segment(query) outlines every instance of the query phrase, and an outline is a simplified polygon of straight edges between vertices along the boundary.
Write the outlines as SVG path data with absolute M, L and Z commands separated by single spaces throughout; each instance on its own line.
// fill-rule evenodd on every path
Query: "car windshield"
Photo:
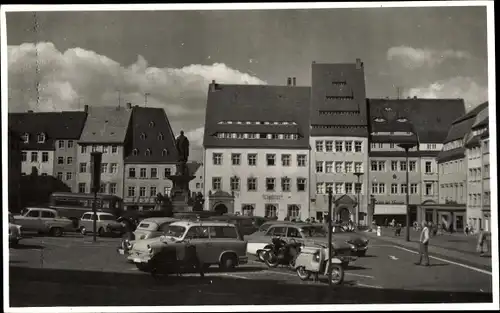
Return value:
M 169 225 L 165 232 L 166 237 L 167 236 L 178 237 L 178 238 L 182 237 L 186 230 L 186 228 L 182 226 L 170 225 Z
M 115 217 L 111 215 L 100 215 L 100 220 L 115 220 Z
M 327 233 L 325 229 L 321 226 L 307 226 L 301 228 L 301 233 L 306 237 L 323 237 L 327 235 Z

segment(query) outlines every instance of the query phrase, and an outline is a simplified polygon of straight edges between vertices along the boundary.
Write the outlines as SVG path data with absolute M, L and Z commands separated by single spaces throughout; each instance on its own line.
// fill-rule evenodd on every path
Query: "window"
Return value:
M 108 146 L 106 145 L 103 146 L 103 151 L 101 152 L 105 153 L 108 153 Z
M 322 182 L 318 183 L 316 183 L 316 194 L 324 194 L 325 192 L 325 184 Z
M 135 156 L 139 155 L 138 154 L 138 149 L 133 149 L 132 154 Z
M 413 183 L 411 184 L 410 185 L 410 193 L 413 194 L 418 194 L 418 184 Z
M 343 183 L 335 183 L 335 193 L 338 194 L 342 194 L 343 192 Z
M 362 152 L 362 142 L 360 141 L 355 141 L 355 147 L 354 145 L 355 151 L 356 152 Z
M 117 173 L 117 165 L 118 167 L 117 163 L 111 163 L 111 167 L 110 172 L 113 173 Z
M 21 139 L 23 143 L 28 143 L 29 141 L 29 134 L 26 133 L 22 135 L 21 138 Z
M 266 178 L 266 191 L 275 191 L 275 178 Z
M 266 218 L 270 218 L 277 217 L 277 209 L 275 205 L 271 204 L 265 204 L 265 216 Z
M 102 163 L 101 166 L 101 173 L 107 173 L 108 164 L 106 163 Z
M 31 152 L 31 162 L 38 162 L 38 153 L 36 152 Z
M 409 161 L 409 171 L 414 172 L 416 171 L 416 161 Z
M 428 195 L 433 195 L 432 184 L 433 183 L 426 183 L 425 186 L 425 195 L 430 196 Z
M 92 145 L 92 152 L 96 152 L 97 150 L 97 146 L 96 145 Z
M 72 172 L 67 172 L 66 175 L 66 180 L 71 180 L 72 178 Z
M 355 183 L 355 192 L 356 194 L 360 194 L 362 190 L 362 183 Z
M 65 141 L 63 140 L 58 140 L 58 148 L 61 149 L 65 148 Z
M 348 182 L 350 183 L 345 183 L 345 193 L 350 194 L 354 193 L 353 192 L 353 183 L 352 183 Z
M 63 173 L 62 172 L 58 172 L 57 175 L 57 179 L 61 181 L 63 180 Z
M 390 143 L 390 146 L 389 144 L 390 149 L 394 149 L 395 148 L 395 144 L 394 143 Z
M 297 155 L 297 166 L 300 167 L 305 167 L 306 165 L 306 155 L 300 154 L 301 155 Z
M 282 166 L 286 166 L 286 167 L 290 166 L 291 160 L 291 155 L 289 154 L 284 154 L 281 156 Z
M 370 147 L 371 145 L 371 149 L 377 148 L 376 147 L 376 143 L 371 143 Z
M 222 165 L 222 153 L 213 153 L 212 160 L 213 158 L 213 165 Z
M 117 153 L 117 146 L 116 145 L 112 145 L 111 150 L 112 153 Z
M 67 161 L 66 159 L 68 165 L 73 163 L 73 158 L 71 157 L 67 157 Z
M 153 179 L 157 179 L 158 177 L 158 169 L 156 168 L 151 168 L 150 170 L 151 178 Z
M 432 171 L 432 163 L 430 161 L 426 161 L 425 164 L 425 172 L 427 173 L 431 173 Z
M 146 187 L 141 186 L 139 189 L 139 196 L 141 197 L 145 197 L 146 195 Z
M 281 179 L 281 187 L 283 192 L 290 192 L 291 190 L 291 179 L 287 177 L 285 177 Z
M 362 167 L 362 163 L 360 162 L 355 162 L 355 172 L 357 173 L 361 173 L 363 172 Z
M 335 151 L 338 152 L 342 152 L 343 148 L 343 142 L 341 141 L 335 141 Z
M 74 141 L 72 140 L 68 140 L 67 148 L 68 147 L 69 148 L 73 148 L 74 144 Z
M 87 153 L 87 146 L 85 145 L 81 145 L 80 148 L 80 150 L 82 154 Z
M 55 212 L 45 211 L 41 211 L 41 218 L 54 218 L 56 217 L 54 213 Z
M 247 178 L 247 190 L 250 191 L 257 191 L 257 182 L 256 178 Z
M 156 186 L 151 186 L 150 189 L 150 197 L 152 197 L 156 196 L 157 192 L 157 190 Z
M 372 193 L 375 194 L 384 194 L 385 192 L 385 184 L 383 183 L 372 183 Z
M 378 146 L 378 148 L 382 149 L 384 146 L 384 144 L 383 143 L 379 143 Z
M 333 161 L 326 161 L 325 164 L 325 172 L 328 173 L 332 173 L 333 171 Z
M 128 177 L 131 178 L 135 178 L 136 176 L 136 169 L 134 168 L 129 168 L 129 172 Z
M 406 194 L 407 192 L 407 184 L 401 184 L 400 191 L 401 194 Z
M 400 161 L 400 171 L 406 171 L 407 169 L 407 165 L 406 161 Z
M 306 179 L 304 178 L 297 178 L 297 191 L 305 191 L 306 189 Z
M 345 141 L 345 151 L 348 152 L 352 152 L 352 141 Z
M 147 169 L 145 168 L 140 168 L 140 178 L 146 178 L 147 176 Z
M 231 191 L 239 191 L 240 189 L 240 178 L 238 177 L 231 177 L 230 182 L 231 187 Z
M 168 154 L 168 150 L 167 149 L 163 149 L 162 152 L 162 156 L 167 156 Z
M 78 186 L 78 192 L 81 193 L 86 193 L 86 183 L 79 183 Z
M 128 189 L 128 197 L 135 197 L 135 187 L 133 186 L 129 186 Z
M 117 184 L 115 183 L 110 183 L 109 186 L 109 193 L 112 194 L 116 194 L 117 192 Z
M 333 150 L 333 141 L 332 141 L 328 140 L 330 141 L 325 141 L 325 151 L 328 152 L 332 152 Z
M 391 171 L 398 171 L 398 161 L 391 161 Z
M 159 133 L 158 136 L 158 140 L 164 140 L 164 135 L 161 133 Z
M 267 166 L 275 166 L 276 164 L 276 155 L 274 154 L 267 154 L 266 157 L 267 162 Z
M 145 152 L 145 156 L 150 156 L 151 154 L 151 150 L 149 149 L 148 148 Z
M 40 217 L 40 211 L 35 210 L 31 210 L 27 215 L 27 216 L 32 217 Z
M 371 161 L 371 171 L 377 171 L 378 167 L 378 161 Z
M 343 169 L 343 162 L 335 162 L 335 172 L 337 173 L 341 173 Z
M 143 132 L 140 136 L 141 139 L 144 140 L 146 139 L 146 134 L 144 133 Z
M 378 171 L 383 172 L 385 171 L 385 161 L 378 161 Z
M 392 185 L 391 183 L 391 194 L 398 194 L 398 184 L 393 183 Z
M 23 151 L 21 154 L 21 160 L 22 162 L 26 162 L 27 160 L 27 152 Z
M 155 125 L 155 124 L 152 120 L 149 124 L 149 127 L 153 128 Z
M 232 153 L 234 154 L 231 154 L 232 165 L 240 165 L 241 154 L 237 153 Z
M 315 143 L 317 153 L 318 152 L 323 152 L 324 144 L 323 146 L 324 142 L 323 141 L 317 140 Z
M 257 154 L 248 154 L 247 157 L 248 165 L 251 166 L 256 166 L 257 164 Z
M 253 216 L 254 206 L 255 205 L 245 204 L 243 205 L 242 206 L 242 214 L 245 216 Z
M 42 152 L 42 162 L 44 163 L 48 162 L 49 157 L 48 152 Z
M 87 163 L 80 163 L 79 167 L 79 171 L 80 173 L 84 173 L 87 172 Z
M 324 170 L 324 162 L 322 161 L 316 161 L 316 172 L 318 173 L 322 173 L 324 172 L 323 168 Z
M 171 169 L 169 168 L 165 168 L 164 171 L 164 177 L 167 178 L 169 176 L 171 176 Z
M 299 217 L 300 213 L 300 207 L 298 205 L 292 204 L 290 205 L 288 205 L 288 216 L 292 218 L 296 218 Z
M 222 178 L 220 177 L 213 177 L 212 180 L 212 189 L 215 190 L 221 190 L 222 185 L 221 187 Z

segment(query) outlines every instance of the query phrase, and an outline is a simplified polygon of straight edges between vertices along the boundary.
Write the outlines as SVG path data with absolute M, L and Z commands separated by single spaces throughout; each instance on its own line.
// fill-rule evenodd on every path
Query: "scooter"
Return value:
M 274 268 L 281 264 L 290 266 L 291 269 L 294 269 L 294 262 L 296 257 L 300 251 L 302 244 L 298 243 L 295 241 L 288 243 L 278 237 L 272 239 L 272 244 L 267 245 L 264 249 L 264 261 L 269 268 Z
M 333 285 L 340 285 L 343 281 L 345 268 L 349 262 L 356 260 L 358 258 L 351 256 L 335 256 L 330 260 L 328 260 L 328 249 L 324 247 L 303 247 L 295 260 L 294 268 L 299 278 L 304 281 L 309 279 L 311 275 L 314 275 L 314 281 L 319 281 L 319 275 L 328 276 L 330 270 L 332 274 L 331 280 Z

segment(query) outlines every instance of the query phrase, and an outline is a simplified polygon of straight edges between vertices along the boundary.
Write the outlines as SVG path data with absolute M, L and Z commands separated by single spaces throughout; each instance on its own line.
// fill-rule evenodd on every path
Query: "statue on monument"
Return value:
M 188 174 L 187 171 L 186 162 L 188 161 L 189 153 L 189 141 L 187 137 L 185 136 L 183 131 L 181 131 L 179 136 L 177 137 L 176 142 L 176 147 L 178 155 L 178 162 L 180 163 L 178 166 L 178 171 L 180 175 L 183 175 Z

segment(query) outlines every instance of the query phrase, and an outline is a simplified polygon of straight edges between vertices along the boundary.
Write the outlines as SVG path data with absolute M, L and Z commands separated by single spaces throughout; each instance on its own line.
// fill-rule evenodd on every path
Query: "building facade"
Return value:
M 188 163 L 189 172 L 194 176 L 194 179 L 189 183 L 189 187 L 191 194 L 192 195 L 196 195 L 199 193 L 204 194 L 204 178 L 203 176 L 204 172 L 204 168 L 203 163 L 199 162 L 192 162 Z
M 170 191 L 172 187 L 172 183 L 167 177 L 175 174 L 176 168 L 176 163 L 178 158 L 175 143 L 175 138 L 166 114 L 164 110 L 159 108 L 149 108 L 136 106 L 132 108 L 131 123 L 131 127 L 129 135 L 130 139 L 125 146 L 124 189 L 124 204 L 127 210 L 146 210 L 155 208 L 155 201 L 158 194 L 166 195 L 170 196 Z
M 9 212 L 19 212 L 21 207 L 21 185 L 21 153 L 20 138 L 19 134 L 9 129 L 8 132 L 8 146 L 9 148 L 8 157 L 8 208 Z
M 225 212 L 274 217 L 282 220 L 287 217 L 305 219 L 309 218 L 309 137 L 308 108 L 311 88 L 292 86 L 222 85 L 212 82 L 209 89 L 205 125 L 204 144 L 204 185 L 205 209 Z

